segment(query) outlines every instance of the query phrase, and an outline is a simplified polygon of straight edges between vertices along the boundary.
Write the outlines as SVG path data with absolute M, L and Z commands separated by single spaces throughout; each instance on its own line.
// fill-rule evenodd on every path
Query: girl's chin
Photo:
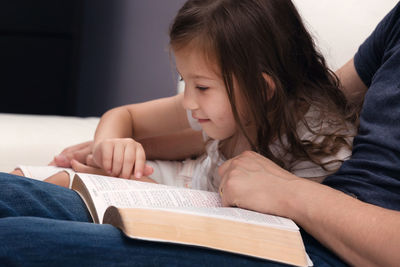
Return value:
M 209 137 L 215 140 L 224 140 L 229 138 L 232 137 L 232 134 L 228 135 L 230 134 L 218 133 L 209 129 L 204 129 L 203 127 L 203 131 L 207 134 L 206 135 Z

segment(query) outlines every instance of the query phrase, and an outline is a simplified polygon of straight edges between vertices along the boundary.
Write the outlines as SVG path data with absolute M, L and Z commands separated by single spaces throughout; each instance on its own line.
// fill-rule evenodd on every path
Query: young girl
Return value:
M 110 176 L 141 179 L 146 174 L 156 182 L 217 192 L 219 185 L 218 167 L 226 160 L 236 156 L 246 150 L 253 150 L 268 158 L 298 176 L 319 181 L 339 168 L 340 164 L 350 156 L 352 137 L 354 129 L 347 118 L 345 98 L 340 90 L 337 78 L 327 67 L 323 58 L 316 50 L 312 39 L 306 30 L 292 2 L 288 0 L 251 0 L 245 1 L 223 0 L 188 0 L 179 11 L 170 29 L 170 47 L 175 57 L 176 67 L 185 87 L 183 93 L 167 98 L 115 108 L 103 115 L 96 131 L 92 151 L 92 163 Z M 68 185 L 69 176 L 60 173 L 48 180 L 58 184 Z M 81 171 L 88 167 L 75 164 L 75 169 Z M 145 159 L 159 159 L 151 162 Z

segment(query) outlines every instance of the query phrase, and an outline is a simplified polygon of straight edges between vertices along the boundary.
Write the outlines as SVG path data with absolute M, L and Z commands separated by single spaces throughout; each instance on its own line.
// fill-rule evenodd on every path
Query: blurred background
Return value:
M 176 91 L 176 75 L 168 49 L 168 29 L 171 21 L 184 0 L 18 0 L 0 1 L 0 86 L 2 94 L 0 101 L 0 113 L 16 113 L 85 116 L 99 116 L 112 107 L 149 100 L 154 98 L 173 95 Z
M 172 95 L 176 93 L 177 76 L 168 49 L 168 28 L 175 14 L 185 0 L 2 0 L 0 4 L 0 87 L 2 94 L 0 101 L 0 113 L 63 115 L 86 117 L 91 116 L 100 116 L 107 110 L 113 107 Z M 308 0 L 293 0 L 331 68 L 335 70 L 352 57 L 361 43 L 375 27 L 381 19 L 399 0 L 345 0 L 346 4 L 329 0 L 312 1 Z

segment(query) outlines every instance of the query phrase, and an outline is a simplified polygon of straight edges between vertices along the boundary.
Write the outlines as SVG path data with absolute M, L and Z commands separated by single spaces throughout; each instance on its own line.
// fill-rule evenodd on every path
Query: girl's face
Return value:
M 177 69 L 185 83 L 184 98 L 183 104 L 184 108 L 191 111 L 193 118 L 198 121 L 207 135 L 214 139 L 221 140 L 228 138 L 234 135 L 236 131 L 236 124 L 224 83 L 217 71 L 218 66 L 207 61 L 202 51 L 198 49 L 194 49 L 190 46 L 179 49 L 175 54 Z

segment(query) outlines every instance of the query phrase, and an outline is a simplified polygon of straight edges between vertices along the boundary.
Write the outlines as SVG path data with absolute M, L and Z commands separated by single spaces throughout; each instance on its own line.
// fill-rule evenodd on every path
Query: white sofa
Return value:
M 29 165 L 47 165 L 53 158 L 53 156 L 62 151 L 62 149 L 70 145 L 89 140 L 93 138 L 94 131 L 98 122 L 99 118 L 85 118 L 71 117 L 51 116 L 29 115 L 5 114 L 0 114 L 0 172 L 9 172 L 15 168 L 18 164 Z
M 91 139 L 99 118 L 87 118 L 31 115 L 0 114 L 0 171 L 9 173 L 17 164 L 32 165 L 45 165 L 58 153 L 67 146 Z M 396 0 L 294 0 L 295 3 L 316 40 L 317 45 L 325 56 L 330 67 L 335 70 L 352 57 L 360 44 L 369 34 L 382 17 L 399 1 Z

